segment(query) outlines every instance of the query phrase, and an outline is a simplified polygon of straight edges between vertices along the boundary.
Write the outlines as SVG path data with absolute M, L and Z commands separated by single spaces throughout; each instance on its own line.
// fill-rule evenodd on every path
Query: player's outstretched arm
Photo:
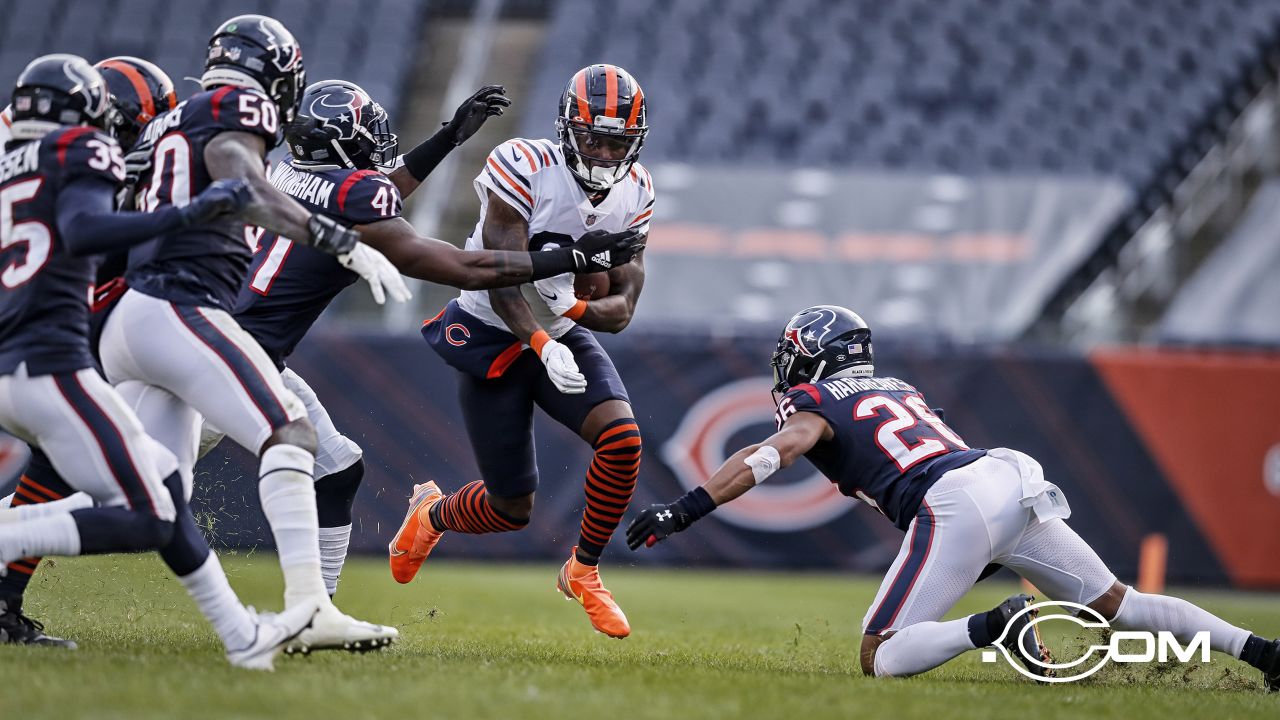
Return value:
M 59 235 L 72 255 L 86 255 L 118 252 L 167 232 L 212 220 L 222 215 L 240 212 L 247 206 L 250 198 L 248 187 L 242 181 L 217 181 L 183 207 L 167 206 L 152 213 L 114 211 L 116 185 L 105 178 L 81 176 L 60 190 L 57 220 Z
M 692 523 L 710 513 L 717 507 L 742 495 L 781 468 L 787 467 L 822 440 L 831 438 L 833 433 L 826 420 L 814 413 L 801 412 L 790 417 L 782 429 L 763 442 L 743 448 L 726 460 L 707 482 L 671 503 L 652 505 L 642 511 L 629 525 L 627 531 L 628 546 L 634 551 L 643 545 L 648 547 L 673 534 L 687 529 Z
M 449 285 L 467 290 L 476 290 L 511 286 L 567 273 L 599 271 L 590 258 L 600 255 L 602 249 L 610 250 L 609 256 L 615 258 L 630 258 L 634 250 L 636 235 L 632 233 L 615 233 L 583 238 L 573 245 L 549 251 L 462 250 L 446 242 L 418 235 L 411 225 L 402 218 L 397 217 L 359 226 L 362 241 L 384 254 L 402 274 L 422 280 Z
M 630 262 L 608 271 L 610 283 L 610 294 L 600 299 L 587 301 L 576 321 L 580 325 L 592 330 L 617 334 L 628 326 L 633 316 L 638 298 L 643 288 L 645 275 L 642 253 L 638 253 Z
M 302 205 L 273 186 L 266 176 L 263 158 L 267 150 L 263 137 L 247 132 L 230 131 L 218 133 L 205 147 L 204 158 L 210 176 L 214 179 L 240 179 L 249 185 L 254 198 L 245 211 L 247 221 L 280 235 L 306 243 L 311 234 L 308 224 L 312 216 Z
M 488 118 L 503 115 L 504 108 L 511 104 L 502 85 L 487 85 L 472 95 L 457 108 L 452 119 L 434 135 L 403 156 L 404 163 L 387 175 L 403 197 L 408 197 L 449 153 L 476 133 Z

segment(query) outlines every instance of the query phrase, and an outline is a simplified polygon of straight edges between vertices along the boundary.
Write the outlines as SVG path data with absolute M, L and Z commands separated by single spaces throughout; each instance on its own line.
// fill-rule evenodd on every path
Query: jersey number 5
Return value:
M 50 257 L 52 238 L 49 227 L 43 222 L 32 220 L 17 223 L 13 223 L 13 205 L 34 199 L 44 180 L 38 177 L 9 185 L 0 190 L 0 248 L 7 248 L 19 243 L 27 243 L 26 257 L 20 262 L 15 260 L 0 271 L 0 283 L 7 288 L 16 288 L 29 281 L 43 267 Z
M 902 403 L 887 395 L 871 395 L 860 400 L 855 407 L 854 416 L 857 421 L 882 416 L 880 410 L 885 410 L 891 415 L 876 428 L 875 440 L 880 449 L 893 459 L 901 473 L 927 459 L 951 450 L 968 448 L 961 438 L 950 428 L 932 413 L 923 399 L 917 395 L 908 396 Z M 920 421 L 924 422 L 929 428 L 919 428 Z M 904 433 L 910 433 L 915 438 L 904 437 Z

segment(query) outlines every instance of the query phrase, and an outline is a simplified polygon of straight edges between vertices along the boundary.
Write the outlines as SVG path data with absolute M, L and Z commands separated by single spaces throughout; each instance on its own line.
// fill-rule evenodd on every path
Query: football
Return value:
M 607 272 L 594 273 L 575 276 L 574 288 L 575 294 L 579 299 L 588 300 L 593 300 L 605 297 L 609 294 L 610 286 L 610 280 Z

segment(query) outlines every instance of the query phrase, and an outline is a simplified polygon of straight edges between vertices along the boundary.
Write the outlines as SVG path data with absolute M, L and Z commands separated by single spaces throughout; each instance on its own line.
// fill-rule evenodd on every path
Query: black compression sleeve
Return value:
M 555 250 L 543 251 L 534 251 L 529 253 L 532 267 L 531 280 L 539 280 L 563 274 L 574 270 L 572 251 L 568 248 L 559 248 Z
M 420 182 L 424 180 L 449 153 L 456 147 L 446 127 L 404 155 L 404 165 L 411 175 Z
M 107 181 L 94 178 L 80 178 L 63 187 L 58 196 L 57 224 L 59 233 L 72 255 L 88 255 L 123 250 L 181 226 L 183 221 L 179 208 L 168 206 L 153 213 L 114 211 L 115 186 Z

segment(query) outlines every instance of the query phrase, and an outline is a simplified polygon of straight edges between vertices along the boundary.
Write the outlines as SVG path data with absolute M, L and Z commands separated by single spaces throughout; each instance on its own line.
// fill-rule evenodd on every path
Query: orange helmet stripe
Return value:
M 119 72 L 131 83 L 138 95 L 141 102 L 141 113 L 137 121 L 144 124 L 156 115 L 155 101 L 141 73 L 133 66 L 125 62 L 114 60 L 108 60 L 101 63 L 101 67 L 110 68 Z
M 587 70 L 584 69 L 575 76 L 575 90 L 577 97 L 578 113 L 582 120 L 588 123 L 592 123 L 593 119 L 586 99 L 587 95 Z
M 642 91 L 638 84 L 634 84 L 634 94 L 631 101 L 631 111 L 626 126 L 631 127 L 636 126 L 640 110 L 643 105 L 644 96 Z
M 612 65 L 605 65 L 606 81 L 606 98 L 605 115 L 610 118 L 617 117 L 618 85 L 618 73 L 616 67 Z

